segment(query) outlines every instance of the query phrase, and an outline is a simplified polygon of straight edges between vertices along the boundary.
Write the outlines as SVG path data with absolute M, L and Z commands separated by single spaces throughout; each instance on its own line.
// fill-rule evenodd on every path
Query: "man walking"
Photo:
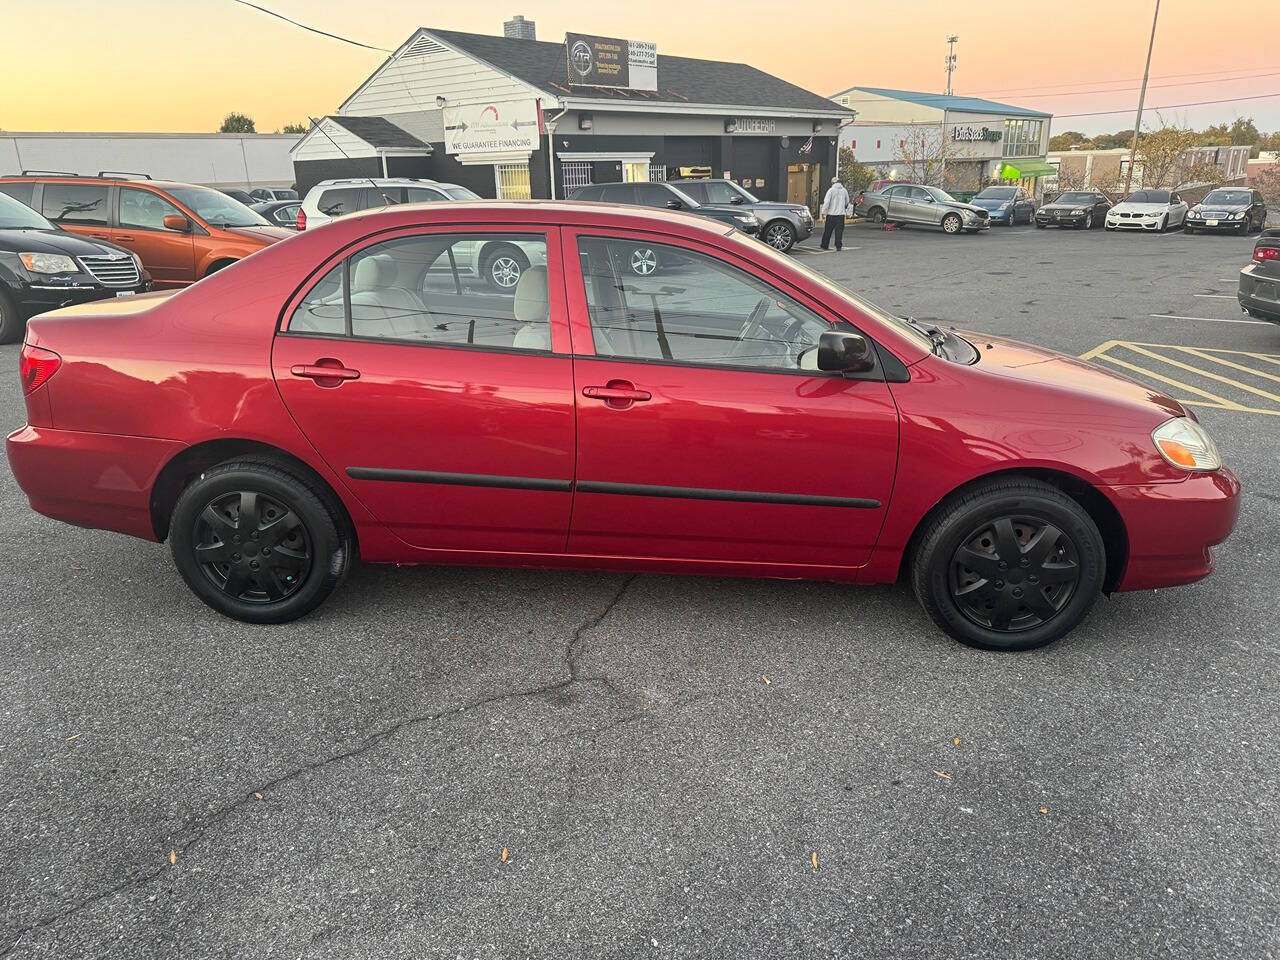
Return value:
M 846 215 L 850 212 L 851 201 L 847 190 L 837 177 L 832 177 L 831 185 L 824 198 L 819 212 L 824 219 L 824 230 L 820 245 L 821 250 L 828 250 L 834 232 L 835 247 L 838 252 L 842 249 L 843 235 Z

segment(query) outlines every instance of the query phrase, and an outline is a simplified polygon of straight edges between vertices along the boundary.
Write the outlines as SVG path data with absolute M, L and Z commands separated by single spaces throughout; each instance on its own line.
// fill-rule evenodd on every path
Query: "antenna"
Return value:
M 952 75 L 956 67 L 957 58 L 955 52 L 955 45 L 958 41 L 958 35 L 950 35 L 947 37 L 948 49 L 948 55 L 946 59 L 946 73 L 947 77 L 945 94 L 950 97 L 953 93 L 952 86 Z

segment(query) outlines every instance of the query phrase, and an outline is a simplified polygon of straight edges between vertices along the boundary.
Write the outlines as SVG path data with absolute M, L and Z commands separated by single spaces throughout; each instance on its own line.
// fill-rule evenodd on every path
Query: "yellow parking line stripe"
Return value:
M 1124 345 L 1125 341 L 1115 340 L 1109 340 L 1081 355 L 1079 359 L 1086 360 L 1093 359 L 1103 354 L 1111 348 L 1115 346 Z
M 1280 376 L 1251 368 L 1194 348 L 1176 345 L 1171 345 L 1175 349 L 1236 370 L 1280 383 Z
M 1246 411 L 1243 406 L 1235 402 L 1173 379 L 1132 363 L 1107 355 L 1102 355 L 1098 358 L 1135 372 L 1206 398 L 1225 409 L 1236 411 Z
M 1227 354 L 1251 357 L 1255 359 L 1266 359 L 1274 363 L 1280 363 L 1280 355 L 1272 355 L 1262 354 L 1255 351 L 1232 350 L 1230 349 L 1203 346 L 1196 348 L 1216 354 Z M 1103 346 L 1112 345 L 1124 345 L 1133 344 L 1155 348 L 1166 348 L 1175 345 L 1137 341 L 1110 341 Z
M 1246 356 L 1276 365 L 1280 365 L 1280 357 L 1255 353 L 1244 353 Z
M 1234 407 L 1224 408 L 1217 404 L 1202 401 L 1180 400 L 1184 405 L 1204 408 L 1223 409 L 1228 409 L 1234 412 L 1241 412 L 1276 416 L 1280 416 L 1280 410 L 1274 410 L 1242 406 Z
M 1280 405 L 1280 396 L 1242 382 L 1182 362 L 1136 345 L 1130 344 L 1127 348 L 1152 359 L 1160 361 L 1197 375 L 1211 379 L 1267 399 Z

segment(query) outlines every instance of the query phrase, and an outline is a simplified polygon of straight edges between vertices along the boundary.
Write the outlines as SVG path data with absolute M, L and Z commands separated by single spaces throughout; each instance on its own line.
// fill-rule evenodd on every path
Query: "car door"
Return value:
M 167 286 L 187 284 L 195 278 L 195 256 L 193 234 L 194 224 L 184 212 L 156 192 L 144 189 L 122 185 L 118 189 L 117 223 L 112 230 L 111 241 L 136 253 L 157 284 Z M 165 226 L 165 216 L 179 216 L 187 223 L 187 229 L 180 230 Z
M 887 219 L 902 223 L 919 222 L 916 206 L 911 196 L 911 188 L 906 186 L 894 186 L 885 191 L 888 198 L 888 206 Z
M 111 209 L 114 187 L 103 184 L 46 181 L 43 185 L 40 212 L 47 218 L 70 232 L 103 240 L 111 240 Z
M 566 544 L 574 469 L 574 392 L 557 229 L 448 228 L 404 230 L 365 239 L 345 256 L 317 266 L 316 280 L 285 306 L 285 326 L 273 344 L 272 366 L 284 403 L 321 457 L 380 521 L 404 541 L 420 548 L 497 553 L 561 553 Z M 515 290 L 496 292 L 454 268 L 451 245 L 480 241 L 543 245 L 548 267 L 526 271 Z
M 1170 213 L 1168 223 L 1170 227 L 1184 223 L 1185 217 L 1189 207 L 1176 193 L 1171 195 L 1170 200 Z
M 1025 217 L 1028 222 L 1032 219 L 1035 207 L 1032 198 L 1024 191 L 1020 189 L 1016 192 L 1015 209 L 1015 219 L 1019 216 Z
M 575 554 L 851 568 L 867 561 L 878 535 L 896 470 L 898 427 L 896 408 L 882 376 L 858 379 L 817 371 L 814 350 L 820 333 L 844 323 L 800 291 L 779 286 L 727 250 L 624 231 L 591 230 L 566 234 L 566 277 L 573 335 L 578 434 L 577 480 L 569 548 Z M 651 245 L 680 266 L 660 277 L 638 278 L 629 273 L 627 257 L 638 245 Z
M 910 197 L 915 210 L 918 222 L 930 225 L 939 225 L 945 212 L 943 206 L 936 201 L 934 197 L 921 187 L 909 187 Z

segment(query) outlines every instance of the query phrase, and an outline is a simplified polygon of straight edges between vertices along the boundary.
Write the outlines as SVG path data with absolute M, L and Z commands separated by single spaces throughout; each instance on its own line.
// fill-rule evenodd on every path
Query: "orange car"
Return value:
M 216 190 L 206 187 L 102 172 L 96 177 L 24 171 L 22 176 L 0 177 L 0 190 L 26 204 L 69 231 L 114 243 L 136 253 L 158 287 L 184 287 L 266 246 L 293 235 L 293 231 L 273 226 L 249 208 Z

